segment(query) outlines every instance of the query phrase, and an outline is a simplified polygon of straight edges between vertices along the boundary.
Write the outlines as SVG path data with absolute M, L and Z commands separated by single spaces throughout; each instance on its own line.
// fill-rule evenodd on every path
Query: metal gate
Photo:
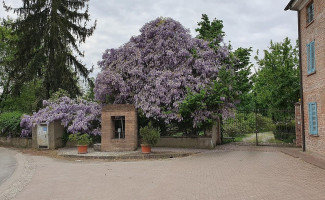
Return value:
M 258 109 L 250 111 L 246 110 L 236 110 L 233 115 L 234 116 L 222 120 L 222 127 L 223 143 L 234 141 L 238 143 L 244 144 L 263 145 L 294 145 L 296 137 L 295 130 L 295 115 L 294 110 L 266 110 Z

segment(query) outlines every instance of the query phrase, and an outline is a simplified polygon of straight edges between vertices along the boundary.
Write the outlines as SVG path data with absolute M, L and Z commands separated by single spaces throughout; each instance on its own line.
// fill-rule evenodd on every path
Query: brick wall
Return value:
M 304 110 L 306 143 L 306 147 L 307 151 L 313 151 L 325 154 L 325 52 L 325 0 L 314 0 L 314 6 L 315 12 L 314 21 L 307 25 L 306 17 L 307 13 L 307 8 L 308 2 L 300 11 L 301 45 L 301 54 L 303 83 L 304 97 Z M 313 136 L 309 134 L 308 107 L 308 102 L 317 102 L 318 126 L 318 136 Z M 315 39 L 315 48 L 316 70 L 315 74 L 307 75 L 307 52 L 306 45 Z
M 102 124 L 101 143 L 101 151 L 121 151 L 136 150 L 138 146 L 138 135 L 137 114 L 134 105 L 124 104 L 114 104 L 110 105 L 103 106 L 102 113 L 102 121 L 101 126 Z M 112 118 L 114 116 L 125 116 L 125 138 L 121 139 L 114 139 L 114 126 Z

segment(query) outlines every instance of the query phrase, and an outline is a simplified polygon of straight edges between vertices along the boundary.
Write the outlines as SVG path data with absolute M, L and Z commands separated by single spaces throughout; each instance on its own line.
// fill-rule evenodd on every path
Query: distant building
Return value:
M 318 152 L 325 155 L 325 0 L 291 0 L 286 7 L 285 10 L 291 10 L 298 11 L 298 24 L 300 48 L 300 62 L 302 89 L 302 107 L 305 142 L 305 147 L 307 151 L 311 151 Z

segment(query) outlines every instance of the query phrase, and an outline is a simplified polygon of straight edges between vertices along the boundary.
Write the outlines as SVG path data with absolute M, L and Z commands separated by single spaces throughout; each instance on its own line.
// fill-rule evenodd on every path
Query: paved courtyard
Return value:
M 217 199 L 226 200 L 239 200 L 252 199 L 261 200 L 265 199 L 306 200 L 320 200 L 325 199 L 325 170 L 319 168 L 301 160 L 277 151 L 270 151 L 220 150 L 207 151 L 187 157 L 181 158 L 142 161 L 114 162 L 87 160 L 75 160 L 71 161 L 54 159 L 48 157 L 17 154 L 18 166 L 12 177 L 0 186 L 0 199 L 32 200 L 36 199 L 47 200 L 73 200 L 78 199 L 82 200 L 103 199 L 122 200 L 139 199 L 143 200 L 164 199 L 180 200 L 184 199 L 213 200 Z

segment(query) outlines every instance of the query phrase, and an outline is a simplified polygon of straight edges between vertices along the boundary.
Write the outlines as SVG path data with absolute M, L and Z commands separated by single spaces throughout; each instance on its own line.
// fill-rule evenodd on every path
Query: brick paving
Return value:
M 59 160 L 42 156 L 26 156 L 36 167 L 31 182 L 21 191 L 17 193 L 13 199 L 22 200 L 36 199 L 67 200 L 78 199 L 82 200 L 97 199 L 150 199 L 186 199 L 190 200 L 195 199 L 204 200 L 208 199 L 237 200 L 254 199 L 262 200 L 273 199 L 297 200 L 301 199 L 316 200 L 321 200 L 325 198 L 325 170 L 303 161 L 302 159 L 287 155 L 272 147 L 260 147 L 256 148 L 246 147 L 222 146 L 213 151 L 202 150 L 202 153 L 183 158 L 144 161 L 118 162 L 111 162 L 87 160 L 81 161 L 71 161 Z

